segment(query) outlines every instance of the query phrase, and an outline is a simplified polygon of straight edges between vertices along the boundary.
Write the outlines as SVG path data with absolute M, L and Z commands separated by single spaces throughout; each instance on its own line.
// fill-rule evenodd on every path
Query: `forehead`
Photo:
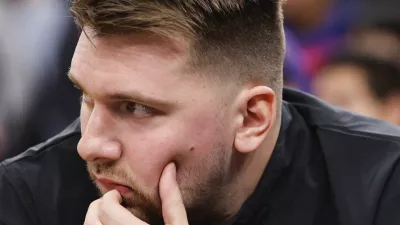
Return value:
M 178 86 L 178 81 L 182 81 L 185 72 L 186 60 L 188 56 L 188 49 L 184 42 L 174 42 L 152 35 L 146 34 L 126 36 L 112 36 L 96 37 L 88 31 L 88 37 L 84 34 L 81 35 L 71 65 L 71 73 L 78 82 L 84 85 L 99 89 L 106 90 L 116 88 L 120 90 L 129 87 L 157 89 L 154 85 L 162 85 L 166 86 L 174 84 Z
M 188 55 L 188 47 L 183 41 L 181 42 L 170 40 L 157 36 L 145 33 L 141 34 L 120 36 L 97 36 L 88 30 L 86 33 L 82 33 L 77 45 L 74 57 L 73 63 L 85 62 L 85 58 L 89 56 L 91 60 L 101 61 L 116 62 L 124 63 L 127 67 L 142 63 L 148 60 L 157 60 L 157 63 L 163 63 L 171 65 L 171 63 L 180 63 L 184 62 Z

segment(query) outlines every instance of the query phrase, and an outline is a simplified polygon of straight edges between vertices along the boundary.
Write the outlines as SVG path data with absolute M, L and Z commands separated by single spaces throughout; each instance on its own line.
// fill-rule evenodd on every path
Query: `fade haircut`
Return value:
M 89 27 L 99 36 L 108 35 L 126 35 L 144 32 L 148 32 L 168 38 L 180 37 L 185 39 L 190 45 L 191 56 L 188 65 L 195 70 L 206 70 L 208 74 L 215 76 L 222 81 L 233 81 L 239 83 L 254 82 L 269 86 L 274 90 L 277 96 L 279 113 L 283 82 L 282 76 L 284 52 L 285 52 L 282 9 L 282 0 L 72 0 L 71 11 L 77 24 L 82 29 Z

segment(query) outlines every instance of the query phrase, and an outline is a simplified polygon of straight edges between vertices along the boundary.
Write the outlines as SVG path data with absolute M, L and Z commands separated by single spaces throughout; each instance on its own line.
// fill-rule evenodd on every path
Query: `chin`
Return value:
M 150 219 L 148 215 L 146 215 L 146 213 L 141 209 L 137 207 L 130 207 L 126 209 L 130 212 L 136 217 L 145 222 L 149 222 Z
M 126 209 L 130 212 L 136 217 L 141 220 L 149 224 L 154 225 L 164 225 L 163 219 L 162 216 L 154 212 L 151 212 L 140 207 L 127 207 Z

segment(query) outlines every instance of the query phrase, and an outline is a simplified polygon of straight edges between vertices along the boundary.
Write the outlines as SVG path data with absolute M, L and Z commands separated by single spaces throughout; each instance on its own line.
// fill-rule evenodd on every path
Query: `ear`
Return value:
M 265 86 L 257 86 L 252 88 L 243 90 L 238 96 L 236 105 L 237 107 L 237 126 L 234 143 L 235 148 L 242 153 L 248 153 L 257 149 L 265 139 L 276 119 L 276 113 L 277 107 L 276 100 L 276 96 L 273 90 Z
M 386 120 L 397 125 L 400 125 L 400 93 L 393 93 L 395 94 L 391 94 L 386 100 Z

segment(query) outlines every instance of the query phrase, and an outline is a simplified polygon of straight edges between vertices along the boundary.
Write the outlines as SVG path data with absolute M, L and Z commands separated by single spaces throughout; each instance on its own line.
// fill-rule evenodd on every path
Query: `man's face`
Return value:
M 195 217 L 194 212 L 202 212 L 211 216 L 215 199 L 221 192 L 226 193 L 230 177 L 228 168 L 234 140 L 234 128 L 230 122 L 232 116 L 229 101 L 219 87 L 200 75 L 189 73 L 185 62 L 188 57 L 188 50 L 185 44 L 179 43 L 175 45 L 168 41 L 149 35 L 141 35 L 126 37 L 94 37 L 88 32 L 90 40 L 83 34 L 77 46 L 70 72 L 71 79 L 83 90 L 83 97 L 81 111 L 81 125 L 82 137 L 78 145 L 78 152 L 87 162 L 89 172 L 102 194 L 114 188 L 120 191 L 124 200 L 123 204 L 134 214 L 141 219 L 154 223 L 161 218 L 160 202 L 158 188 L 159 180 L 164 167 L 171 162 L 175 162 L 177 166 L 177 178 L 189 216 Z
M 322 70 L 321 75 L 317 77 L 315 84 L 315 94 L 328 102 L 352 111 L 369 117 L 380 118 L 382 117 L 383 106 L 375 97 L 369 87 L 366 75 L 364 70 L 356 66 L 350 65 L 340 65 L 336 66 L 332 66 Z
M 399 54 L 400 50 L 400 39 L 395 33 L 383 30 L 375 29 L 363 29 L 353 33 L 350 36 L 348 46 L 351 46 L 352 50 L 360 52 L 364 54 L 368 54 L 377 56 L 384 59 L 398 61 L 400 60 Z

